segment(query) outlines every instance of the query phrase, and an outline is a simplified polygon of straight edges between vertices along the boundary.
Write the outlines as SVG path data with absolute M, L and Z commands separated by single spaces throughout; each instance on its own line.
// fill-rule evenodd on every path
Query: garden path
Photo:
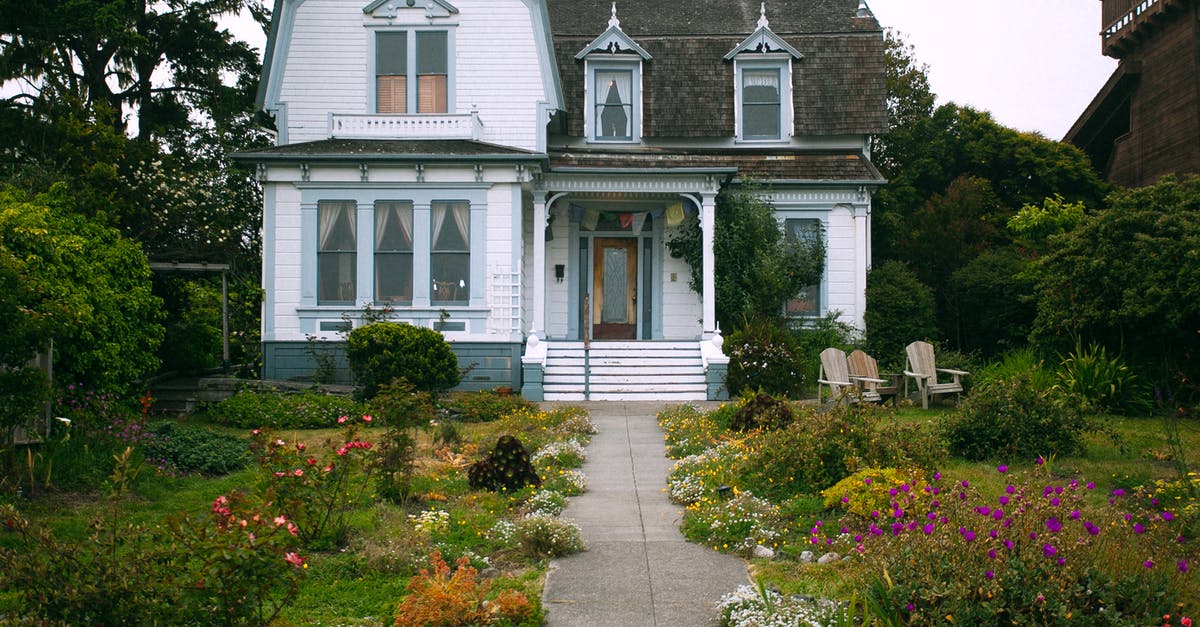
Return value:
M 665 492 L 666 478 L 673 462 L 665 456 L 664 438 L 654 416 L 667 404 L 644 402 L 574 403 L 586 407 L 599 431 L 588 447 L 588 459 L 582 469 L 588 479 L 588 492 L 571 500 L 562 517 L 572 519 L 580 526 L 588 551 L 552 561 L 543 596 L 549 627 L 599 626 L 630 627 L 690 627 L 716 624 L 715 604 L 721 596 L 748 582 L 745 561 L 687 542 L 678 529 L 683 507 L 670 502 Z

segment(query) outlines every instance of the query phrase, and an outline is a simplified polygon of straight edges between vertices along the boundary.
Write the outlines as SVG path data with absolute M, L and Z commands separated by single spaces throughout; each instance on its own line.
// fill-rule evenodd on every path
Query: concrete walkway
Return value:
M 690 627 L 716 624 L 715 602 L 748 580 L 745 563 L 739 558 L 718 553 L 686 541 L 678 529 L 684 507 L 671 503 L 665 493 L 666 477 L 674 461 L 665 457 L 664 437 L 654 417 L 667 403 L 600 402 L 578 403 L 588 409 L 599 431 L 587 448 L 588 460 L 582 468 L 588 479 L 588 492 L 572 499 L 562 516 L 579 523 L 588 551 L 551 562 L 543 599 L 550 627 L 598 626 L 631 627 Z

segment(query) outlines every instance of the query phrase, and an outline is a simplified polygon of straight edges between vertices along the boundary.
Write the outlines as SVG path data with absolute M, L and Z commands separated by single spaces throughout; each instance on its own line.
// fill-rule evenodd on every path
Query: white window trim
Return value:
M 789 142 L 794 135 L 794 105 L 792 93 L 793 74 L 792 69 L 792 57 L 788 54 L 758 54 L 751 58 L 734 58 L 735 129 L 735 141 L 739 143 L 760 144 L 783 143 Z M 742 96 L 743 74 L 744 70 L 757 70 L 760 69 L 777 69 L 781 71 L 780 97 L 780 138 L 748 139 L 743 136 L 743 100 Z
M 643 104 L 643 64 L 640 57 L 636 60 L 585 59 L 585 82 L 584 86 L 585 96 L 584 121 L 586 138 L 589 143 L 614 144 L 635 144 L 641 142 L 642 134 Z M 595 114 L 596 105 L 595 74 L 599 71 L 607 71 L 616 70 L 628 71 L 632 73 L 630 93 L 632 118 L 630 125 L 630 139 L 603 139 L 597 137 Z
M 408 114 L 378 114 L 377 85 L 378 73 L 377 62 L 377 34 L 384 32 L 405 32 L 409 34 L 406 38 L 406 56 L 410 61 L 406 69 L 406 83 L 415 87 L 417 83 L 416 56 L 416 32 L 445 32 L 447 40 L 447 61 L 446 114 L 453 114 L 457 112 L 456 101 L 456 69 L 457 61 L 455 24 L 439 24 L 435 26 L 403 25 L 393 25 L 386 27 L 376 27 L 372 25 L 366 29 L 369 53 L 367 57 L 368 65 L 366 111 L 372 114 L 387 115 L 416 115 L 418 95 L 417 89 L 409 89 L 406 95 Z

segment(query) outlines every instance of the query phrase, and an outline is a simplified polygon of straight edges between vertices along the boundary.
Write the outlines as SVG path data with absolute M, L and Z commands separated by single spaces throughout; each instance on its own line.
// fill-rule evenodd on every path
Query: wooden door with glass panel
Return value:
M 638 238 L 596 238 L 594 242 L 592 315 L 593 337 L 598 340 L 607 339 L 635 339 L 637 332 L 637 298 Z

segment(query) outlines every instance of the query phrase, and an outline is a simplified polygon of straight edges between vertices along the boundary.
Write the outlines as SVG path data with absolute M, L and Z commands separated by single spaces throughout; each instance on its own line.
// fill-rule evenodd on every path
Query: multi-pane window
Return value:
M 799 293 L 785 303 L 785 312 L 788 316 L 799 317 L 816 317 L 821 315 L 820 288 L 819 283 L 803 287 Z M 820 219 L 788 219 L 784 221 L 786 241 L 793 245 L 808 246 L 819 242 L 822 235 L 822 228 Z
M 376 88 L 377 98 L 376 107 L 378 113 L 444 113 L 448 111 L 448 38 L 446 31 L 388 31 L 376 33 Z M 413 84 L 418 88 L 411 94 L 408 87 Z
M 746 68 L 741 71 L 741 106 L 742 140 L 768 140 L 781 138 L 781 115 L 782 109 L 781 70 L 777 68 Z
M 632 97 L 632 70 L 596 70 L 594 74 L 594 120 L 595 124 L 594 137 L 599 140 L 627 141 L 632 139 L 633 108 Z
M 431 303 L 454 304 L 467 302 L 470 291 L 470 205 L 464 201 L 439 201 L 431 203 L 431 251 L 430 255 Z
M 380 201 L 375 204 L 375 246 L 374 253 L 375 301 L 380 302 L 407 304 L 412 302 L 413 288 L 413 204 L 406 201 Z
M 318 205 L 318 218 L 319 224 L 317 262 L 318 270 L 318 304 L 337 304 L 354 303 L 356 291 L 356 204 L 352 201 L 320 201 Z

